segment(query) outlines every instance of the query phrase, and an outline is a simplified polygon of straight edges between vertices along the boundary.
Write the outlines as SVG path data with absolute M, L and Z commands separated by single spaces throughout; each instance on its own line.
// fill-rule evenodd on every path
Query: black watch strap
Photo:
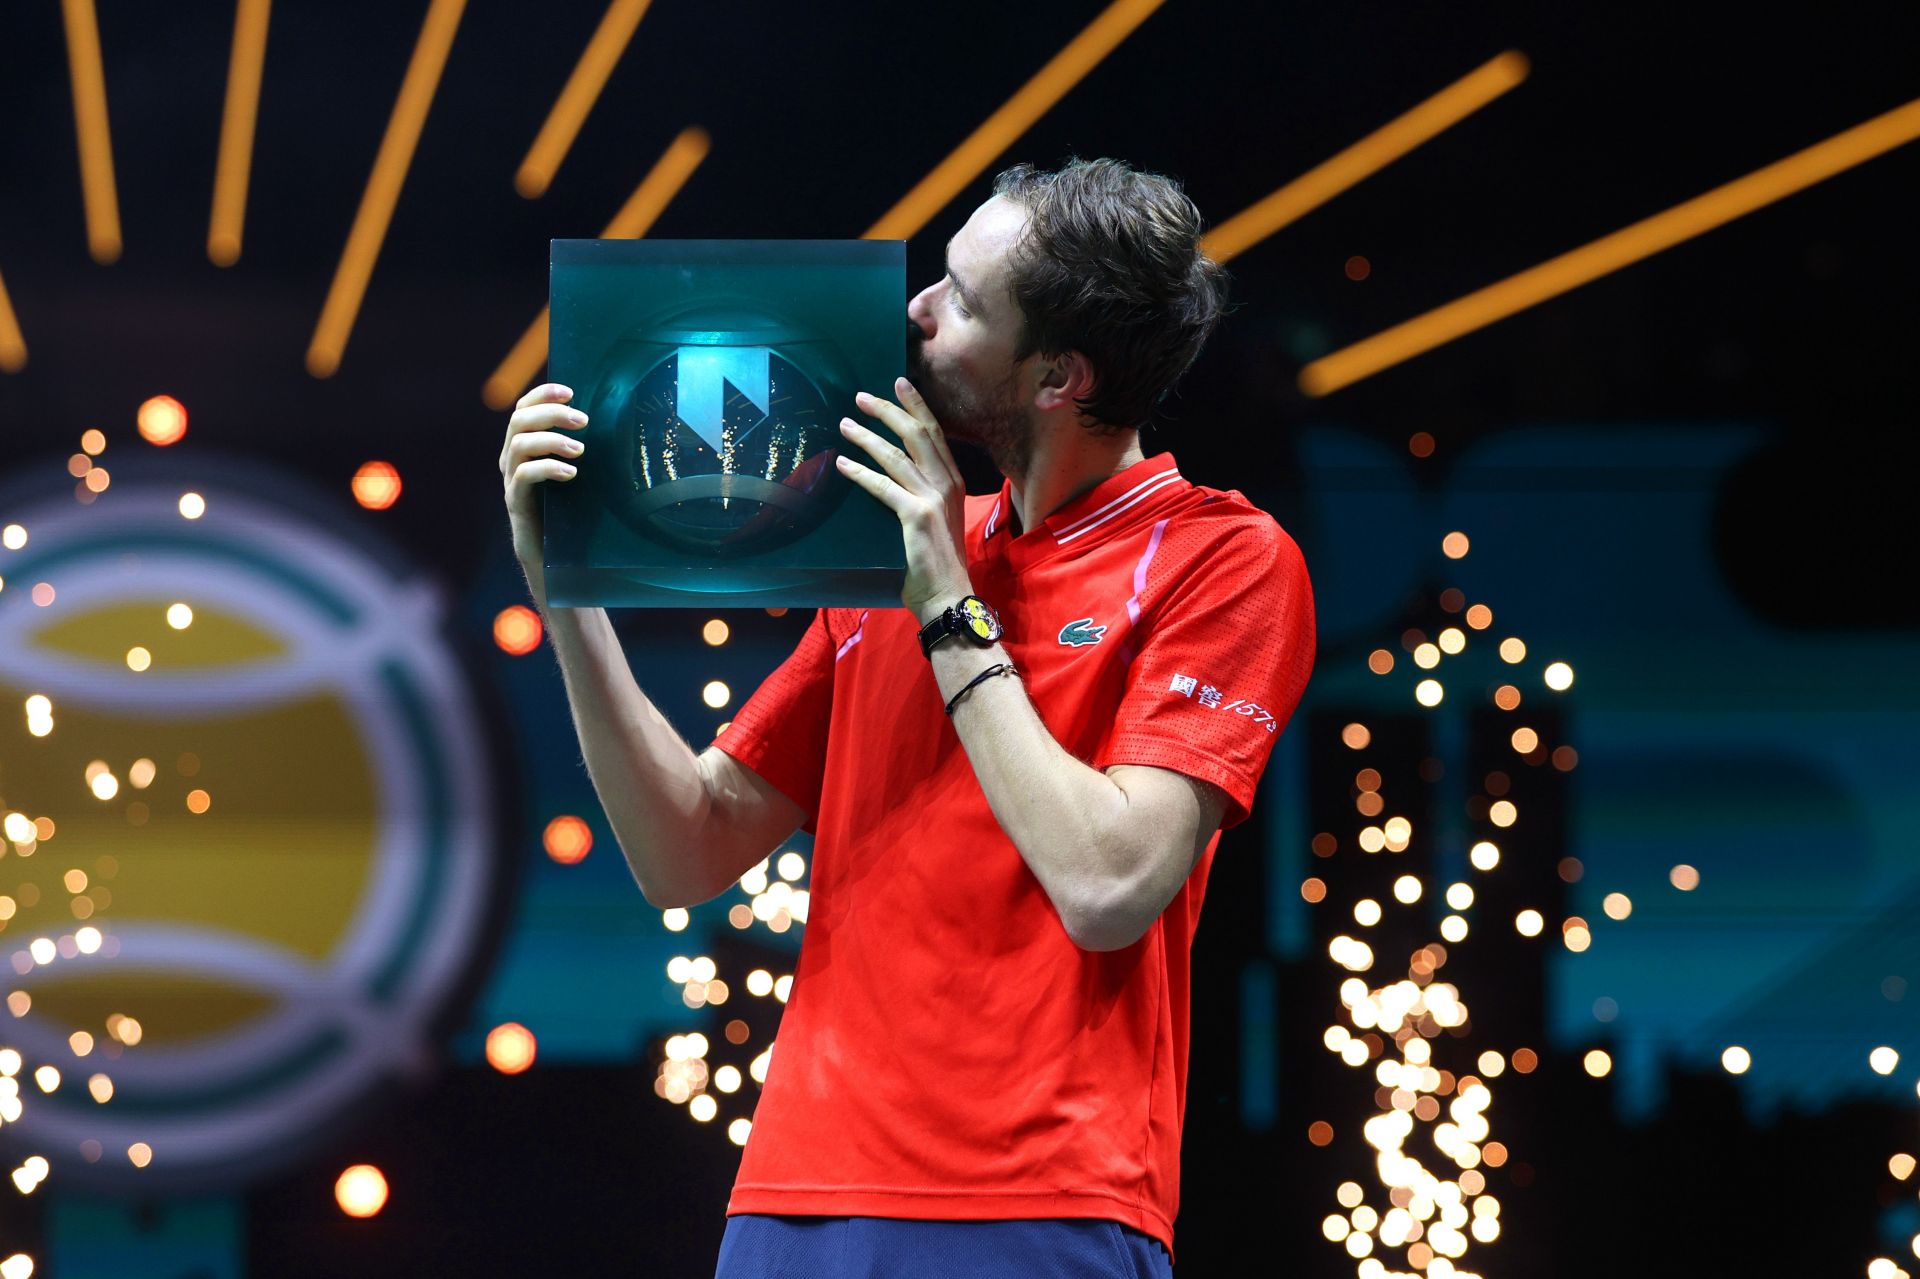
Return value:
M 997 614 L 976 596 L 968 595 L 922 627 L 919 632 L 923 654 L 930 659 L 933 647 L 949 635 L 961 635 L 977 646 L 984 647 L 999 639 L 1003 632 Z

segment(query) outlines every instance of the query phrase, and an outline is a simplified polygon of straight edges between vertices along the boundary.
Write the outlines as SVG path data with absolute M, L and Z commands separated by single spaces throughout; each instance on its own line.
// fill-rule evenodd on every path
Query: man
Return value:
M 796 649 L 697 756 L 640 693 L 602 610 L 546 610 L 533 484 L 570 478 L 581 449 L 566 388 L 537 387 L 513 414 L 501 462 L 518 555 L 548 621 L 592 778 L 642 892 L 655 907 L 694 905 L 720 894 L 800 826 L 814 834 L 810 910 L 794 982 L 730 1202 L 716 1279 L 810 1276 L 1169 1276 L 1187 1062 L 1189 951 L 1219 830 L 1244 820 L 1275 738 L 1300 698 L 1315 654 L 1311 589 L 1298 549 L 1274 521 L 1240 495 L 1189 483 L 1169 453 L 1144 457 L 1138 431 L 1203 345 L 1223 309 L 1224 274 L 1198 251 L 1199 212 L 1172 181 L 1102 159 L 1048 173 L 1013 167 L 948 244 L 947 274 L 910 301 L 911 373 L 888 400 L 861 392 L 856 407 L 897 432 L 899 449 L 847 418 L 841 472 L 900 516 L 908 566 L 900 609 L 819 609 Z M 982 446 L 1006 478 L 998 494 L 966 497 L 947 440 Z

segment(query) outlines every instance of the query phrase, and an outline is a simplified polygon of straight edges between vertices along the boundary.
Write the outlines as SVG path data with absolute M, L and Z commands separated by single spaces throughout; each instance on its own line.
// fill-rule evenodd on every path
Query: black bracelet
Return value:
M 991 676 L 1002 673 L 1018 676 L 1019 673 L 1012 662 L 994 664 L 984 669 L 974 677 L 946 703 L 946 713 L 950 718 L 958 701 L 979 684 Z

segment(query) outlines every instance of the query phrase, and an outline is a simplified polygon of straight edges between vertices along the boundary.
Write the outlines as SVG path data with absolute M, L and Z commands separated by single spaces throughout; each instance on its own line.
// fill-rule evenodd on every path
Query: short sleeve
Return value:
M 770 783 L 805 811 L 807 817 L 803 829 L 812 834 L 817 820 L 831 715 L 836 648 L 828 626 L 829 609 L 819 609 L 791 655 L 762 682 L 713 744 Z
M 1230 798 L 1221 829 L 1244 822 L 1274 743 L 1300 700 L 1312 668 L 1316 644 L 1311 584 L 1298 547 L 1271 517 L 1254 511 L 1255 518 L 1233 521 L 1225 532 L 1215 521 L 1197 521 L 1191 530 L 1171 525 L 1151 568 L 1142 614 L 1131 638 L 1134 653 L 1113 731 L 1091 764 L 1099 770 L 1118 763 L 1160 766 L 1219 786 Z

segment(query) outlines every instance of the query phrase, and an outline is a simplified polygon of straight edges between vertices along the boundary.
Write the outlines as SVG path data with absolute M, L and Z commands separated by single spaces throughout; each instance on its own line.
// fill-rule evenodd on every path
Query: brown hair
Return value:
M 1094 389 L 1075 403 L 1101 434 L 1143 425 L 1192 363 L 1225 309 L 1227 273 L 1197 248 L 1203 219 L 1177 181 L 1110 159 L 1069 159 L 1059 170 L 1047 173 L 1023 163 L 998 173 L 992 192 L 1024 205 L 1029 221 L 1009 257 L 1012 293 L 1025 318 L 1015 359 L 1080 351 L 1093 367 Z

